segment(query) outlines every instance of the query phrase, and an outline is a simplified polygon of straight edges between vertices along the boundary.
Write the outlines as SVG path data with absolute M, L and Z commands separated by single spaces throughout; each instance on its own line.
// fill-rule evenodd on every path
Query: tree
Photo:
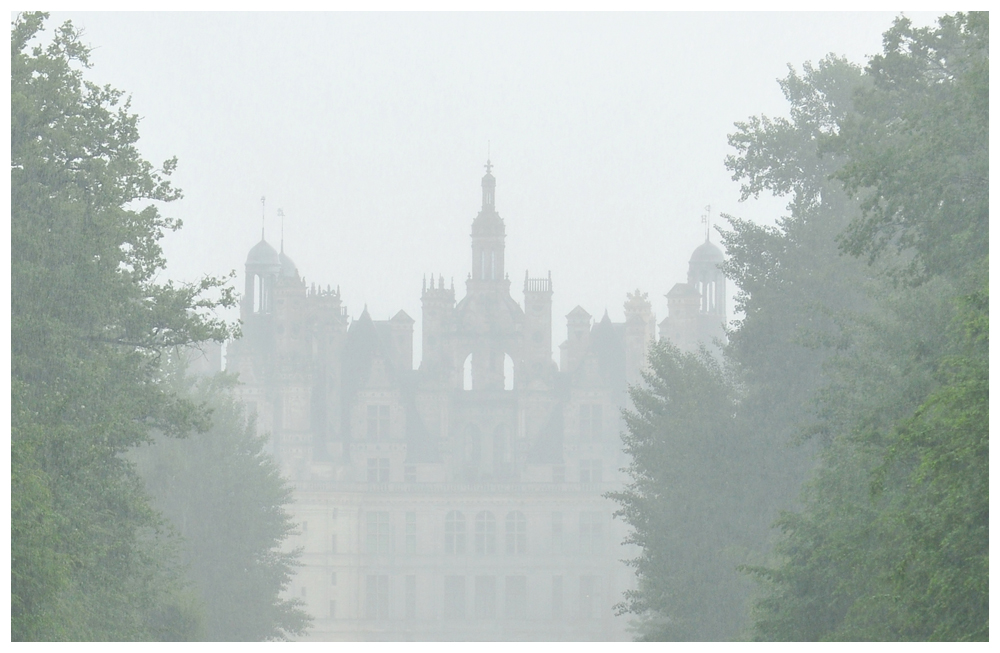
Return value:
M 723 414 L 694 413 L 679 399 L 694 389 L 712 396 L 694 364 L 653 362 L 648 390 L 632 390 L 637 412 L 627 420 L 626 446 L 633 454 L 632 485 L 617 498 L 643 552 L 635 562 L 640 585 L 622 607 L 645 616 L 646 638 L 719 637 L 719 630 L 680 630 L 724 605 L 732 622 L 748 621 L 744 635 L 761 640 L 853 640 L 988 639 L 988 258 L 985 231 L 988 209 L 988 19 L 983 13 L 942 17 L 937 28 L 915 29 L 901 17 L 885 35 L 885 50 L 863 71 L 833 56 L 780 81 L 791 108 L 790 119 L 750 118 L 729 138 L 737 153 L 726 160 L 747 197 L 766 191 L 790 198 L 787 215 L 771 228 L 732 218 L 723 238 L 730 257 L 724 271 L 739 287 L 737 302 L 745 317 L 732 329 L 716 391 L 731 383 L 727 401 L 712 402 Z M 748 615 L 719 566 L 739 564 L 716 553 L 727 547 L 749 552 L 740 568 L 762 583 Z M 718 489 L 726 478 L 745 485 L 749 500 Z M 710 524 L 744 516 L 742 532 Z M 722 591 L 708 602 L 700 583 L 707 580 Z M 683 511 L 691 491 L 707 510 Z M 777 517 L 777 537 L 758 526 Z M 798 457 L 781 446 L 798 441 Z M 697 551 L 700 561 L 682 554 Z
M 824 365 L 823 382 L 812 396 L 825 444 L 819 470 L 804 492 L 802 511 L 785 513 L 774 565 L 751 568 L 766 584 L 754 612 L 754 638 L 799 640 L 838 639 L 859 640 L 988 639 L 988 379 L 986 371 L 987 253 L 984 234 L 988 204 L 986 164 L 988 73 L 986 16 L 943 16 L 937 28 L 914 30 L 906 19 L 898 19 L 885 36 L 885 52 L 871 60 L 852 112 L 839 121 L 829 148 L 843 163 L 833 174 L 861 204 L 836 241 L 866 275 L 870 308 L 839 314 L 840 344 Z
M 201 397 L 212 411 L 212 428 L 184 439 L 159 436 L 151 446 L 139 449 L 133 454 L 156 507 L 177 530 L 182 564 L 204 607 L 205 614 L 200 639 L 212 641 L 252 641 L 277 640 L 304 633 L 310 621 L 299 599 L 281 599 L 279 595 L 288 585 L 300 551 L 281 551 L 280 547 L 294 526 L 285 506 L 291 502 L 291 489 L 280 475 L 277 465 L 264 451 L 265 439 L 256 435 L 255 425 L 244 417 L 244 408 L 233 401 L 231 393 L 235 380 L 222 374 L 215 377 L 192 380 L 177 378 L 175 382 L 186 387 L 178 393 Z
M 84 81 L 82 69 L 88 67 L 87 50 L 70 23 L 58 27 L 49 46 L 31 45 L 42 30 L 46 14 L 20 14 L 12 24 L 11 77 L 11 629 L 12 639 L 175 639 L 189 636 L 197 621 L 181 583 L 160 518 L 148 505 L 142 483 L 123 453 L 149 439 L 152 427 L 174 436 L 206 425 L 205 411 L 165 387 L 158 365 L 161 352 L 180 344 L 227 338 L 232 331 L 211 312 L 235 301 L 223 280 L 209 277 L 194 285 L 159 284 L 156 278 L 165 265 L 158 242 L 164 231 L 179 228 L 181 223 L 161 216 L 154 202 L 168 202 L 181 197 L 167 179 L 176 162 L 170 159 L 158 170 L 139 156 L 137 122 L 121 92 Z

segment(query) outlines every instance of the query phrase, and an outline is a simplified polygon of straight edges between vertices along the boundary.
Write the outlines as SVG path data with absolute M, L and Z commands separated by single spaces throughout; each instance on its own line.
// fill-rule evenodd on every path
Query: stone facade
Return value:
M 316 620 L 307 640 L 628 640 L 627 617 L 615 617 L 613 606 L 634 583 L 634 574 L 620 561 L 636 553 L 621 545 L 626 527 L 612 516 L 615 506 L 601 495 L 623 484 L 620 407 L 627 401 L 627 384 L 639 382 L 649 342 L 657 335 L 649 301 L 638 291 L 627 295 L 624 324 L 594 319 L 579 305 L 567 315 L 567 335 L 556 366 L 551 352 L 553 278 L 524 276 L 523 307 L 512 297 L 504 260 L 505 226 L 495 207 L 495 179 L 488 164 L 482 183 L 482 208 L 472 225 L 472 266 L 461 301 L 441 277 L 424 282 L 422 294 L 422 361 L 413 369 L 413 319 L 402 311 L 387 321 L 372 320 L 366 308 L 357 319 L 349 319 L 338 288 L 307 286 L 290 258 L 261 239 L 249 252 L 242 306 L 243 338 L 227 347 L 227 369 L 240 374 L 242 397 L 295 490 L 294 516 L 301 529 L 290 544 L 303 547 L 302 566 L 288 592 L 303 599 Z M 664 321 L 667 331 L 694 319 L 693 326 L 682 326 L 694 341 L 724 319 L 724 288 L 717 277 L 697 277 L 708 269 L 693 260 L 686 297 L 710 293 L 713 302 L 696 303 Z

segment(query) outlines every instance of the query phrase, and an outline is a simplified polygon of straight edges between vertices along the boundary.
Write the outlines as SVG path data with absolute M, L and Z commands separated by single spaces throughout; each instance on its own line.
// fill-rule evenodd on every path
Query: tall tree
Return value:
M 838 175 L 862 200 L 863 215 L 855 218 L 841 238 L 843 248 L 885 271 L 878 278 L 878 309 L 851 321 L 851 344 L 831 362 L 830 380 L 819 399 L 833 443 L 824 454 L 824 465 L 807 492 L 804 511 L 783 517 L 779 564 L 757 572 L 769 581 L 768 592 L 756 609 L 756 637 L 769 639 L 988 640 L 988 329 L 987 250 L 988 20 L 985 14 L 944 16 L 935 28 L 914 29 L 907 19 L 898 19 L 885 36 L 885 49 L 865 70 L 872 84 L 857 97 L 858 112 L 843 123 L 838 147 L 847 162 Z
M 70 23 L 56 28 L 50 45 L 31 45 L 42 32 L 45 13 L 19 14 L 11 29 L 11 631 L 13 639 L 174 639 L 189 636 L 197 620 L 182 592 L 158 515 L 149 507 L 142 483 L 122 453 L 150 438 L 150 428 L 175 435 L 205 425 L 205 414 L 195 403 L 177 396 L 163 384 L 157 362 L 164 349 L 188 342 L 224 339 L 231 332 L 211 311 L 234 303 L 232 292 L 214 277 L 189 286 L 157 283 L 164 262 L 158 242 L 164 231 L 178 228 L 181 223 L 161 216 L 155 204 L 181 197 L 167 179 L 176 162 L 170 159 L 158 170 L 139 156 L 137 122 L 121 92 L 85 81 L 88 52 Z
M 300 551 L 282 551 L 283 542 L 294 527 L 286 507 L 291 501 L 291 489 L 281 476 L 277 466 L 264 450 L 264 439 L 231 396 L 234 379 L 221 374 L 213 378 L 184 379 L 180 369 L 173 382 L 182 387 L 179 393 L 200 396 L 212 411 L 212 427 L 207 431 L 182 439 L 159 436 L 151 446 L 138 449 L 133 454 L 153 499 L 153 505 L 167 517 L 181 538 L 179 549 L 188 577 L 202 601 L 205 614 L 200 638 L 211 641 L 248 641 L 281 640 L 304 633 L 310 621 L 299 599 L 282 599 L 279 594 L 287 588 Z
M 740 289 L 736 302 L 745 315 L 732 331 L 723 356 L 734 399 L 719 404 L 727 417 L 725 436 L 704 431 L 722 418 L 705 413 L 691 421 L 678 399 L 701 384 L 696 366 L 653 364 L 648 389 L 633 394 L 637 407 L 624 442 L 634 456 L 632 486 L 618 498 L 644 552 L 635 562 L 640 583 L 624 606 L 646 617 L 643 631 L 647 638 L 719 637 L 702 623 L 685 633 L 676 629 L 710 615 L 707 605 L 733 607 L 734 583 L 714 583 L 722 590 L 710 605 L 696 582 L 680 583 L 691 568 L 682 552 L 700 549 L 705 561 L 722 548 L 705 525 L 717 514 L 754 514 L 754 526 L 783 506 L 775 545 L 766 564 L 744 564 L 742 568 L 763 581 L 745 634 L 756 639 L 832 640 L 988 639 L 988 257 L 987 250 L 988 20 L 984 13 L 943 17 L 936 28 L 915 29 L 901 17 L 885 35 L 885 50 L 863 71 L 835 57 L 791 73 L 780 83 L 791 106 L 790 119 L 750 118 L 729 138 L 737 153 L 726 161 L 747 197 L 766 191 L 790 198 L 788 215 L 769 228 L 733 218 L 723 238 L 730 256 L 725 269 Z M 683 514 L 686 487 L 707 489 L 727 479 L 741 483 L 757 477 L 770 492 L 745 484 L 756 503 L 721 491 L 701 503 L 720 502 L 711 513 Z M 768 535 L 758 531 L 747 539 L 729 534 L 731 547 L 769 551 Z M 694 572 L 700 579 L 719 578 L 718 567 L 736 562 L 715 554 L 712 567 Z M 642 401 L 674 412 L 673 418 L 644 418 Z M 762 453 L 786 473 L 770 475 L 750 451 Z M 797 503 L 792 500 L 808 468 L 812 450 L 816 466 Z M 798 458 L 773 443 L 806 442 Z M 693 456 L 684 456 L 692 439 L 706 445 Z M 732 621 L 741 623 L 748 615 L 736 609 Z M 679 468 L 673 457 L 691 462 Z

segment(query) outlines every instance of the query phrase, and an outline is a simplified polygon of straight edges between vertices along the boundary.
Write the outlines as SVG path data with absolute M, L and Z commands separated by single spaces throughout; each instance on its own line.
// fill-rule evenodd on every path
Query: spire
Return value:
M 284 215 L 283 211 L 280 207 L 277 211 L 277 216 L 281 218 L 280 244 L 280 253 L 284 254 L 283 247 L 283 235 L 284 219 Z
M 496 183 L 495 178 L 491 173 L 492 167 L 491 161 L 488 157 L 485 167 L 487 172 L 482 179 L 483 199 L 483 210 L 494 210 L 495 198 L 495 187 Z
M 706 213 L 701 216 L 701 221 L 705 226 L 705 241 L 709 242 L 710 229 L 711 207 L 709 204 L 705 208 Z
M 261 240 L 264 241 L 265 239 L 264 231 L 265 217 L 265 205 L 266 199 L 263 195 L 261 198 L 262 210 L 262 233 Z

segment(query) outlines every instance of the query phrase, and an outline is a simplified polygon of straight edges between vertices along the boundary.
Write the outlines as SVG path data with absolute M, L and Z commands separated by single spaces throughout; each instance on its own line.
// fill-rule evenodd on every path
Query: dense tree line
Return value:
M 900 17 L 884 35 L 884 50 L 863 69 L 831 56 L 780 81 L 791 110 L 788 118 L 755 117 L 737 125 L 727 163 L 747 198 L 766 192 L 789 198 L 788 214 L 769 227 L 730 217 L 722 236 L 729 255 L 724 272 L 738 284 L 737 308 L 745 315 L 732 329 L 720 364 L 706 354 L 684 354 L 665 342 L 654 347 L 644 385 L 632 389 L 624 443 L 633 457 L 630 486 L 615 496 L 642 552 L 634 561 L 640 583 L 619 608 L 635 613 L 641 639 L 872 640 L 988 640 L 988 15 L 945 15 L 934 28 L 916 28 Z
M 214 308 L 232 306 L 235 298 L 225 279 L 208 277 L 190 286 L 157 282 L 165 262 L 158 242 L 165 231 L 180 228 L 180 223 L 160 214 L 157 204 L 181 197 L 168 178 L 177 161 L 169 160 L 158 170 L 137 153 L 138 121 L 120 91 L 85 81 L 89 52 L 70 23 L 57 27 L 49 45 L 37 45 L 47 15 L 29 12 L 13 20 L 11 33 L 11 636 L 15 640 L 173 640 L 203 637 L 276 638 L 302 630 L 307 620 L 299 607 L 278 600 L 294 557 L 277 550 L 288 529 L 288 493 L 231 407 L 212 395 L 213 406 L 180 387 L 162 363 L 180 346 L 230 337 L 232 328 L 214 316 Z M 157 492 L 157 477 L 142 478 L 133 455 L 160 437 L 166 443 L 193 432 L 207 432 L 185 446 L 155 446 L 144 453 L 149 461 L 180 455 L 185 467 L 204 453 L 198 447 L 243 448 L 214 461 L 215 469 L 198 468 L 217 477 L 193 506 L 200 520 L 236 487 L 221 480 L 227 474 L 240 475 L 241 535 L 231 541 L 243 566 L 247 583 L 231 577 L 214 590 L 248 593 L 228 600 L 206 592 L 189 580 L 210 548 L 199 540 L 176 535 L 171 505 L 154 506 L 146 483 Z M 253 628 L 220 630 L 214 613 L 244 599 L 265 603 L 270 610 L 253 609 Z M 249 513 L 267 511 L 265 520 Z

